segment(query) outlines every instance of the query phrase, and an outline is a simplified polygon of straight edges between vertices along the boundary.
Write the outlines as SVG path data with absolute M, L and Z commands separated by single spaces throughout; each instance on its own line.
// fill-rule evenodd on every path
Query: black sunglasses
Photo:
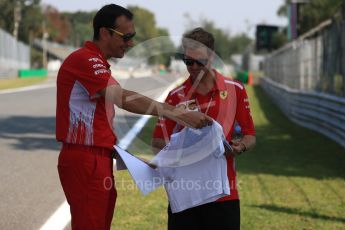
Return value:
M 195 62 L 198 66 L 202 67 L 206 66 L 208 62 L 208 59 L 196 59 L 198 60 L 187 58 L 183 58 L 184 63 L 188 66 L 193 66 Z
M 123 41 L 126 42 L 127 42 L 133 39 L 133 38 L 136 34 L 136 32 L 124 34 L 114 29 L 110 28 L 107 29 L 115 33 L 121 37 L 122 37 Z

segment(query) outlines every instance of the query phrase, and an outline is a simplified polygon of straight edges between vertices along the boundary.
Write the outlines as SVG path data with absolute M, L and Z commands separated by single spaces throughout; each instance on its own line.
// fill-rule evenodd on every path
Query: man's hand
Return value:
M 231 145 L 233 149 L 233 152 L 235 156 L 240 155 L 242 153 L 246 150 L 246 147 L 244 143 L 239 141 L 232 141 L 232 145 Z
M 225 146 L 224 145 L 225 149 L 225 155 L 230 155 L 234 157 L 238 156 L 239 155 L 245 151 L 246 149 L 245 144 L 244 146 L 243 142 L 237 141 L 232 141 L 231 143 L 232 151 L 230 150 Z
M 172 111 L 172 113 L 165 114 L 165 116 L 185 126 L 193 128 L 201 128 L 212 124 L 213 120 L 212 118 L 202 113 L 195 111 L 188 111 L 184 109 L 181 108 L 177 108 Z
M 231 146 L 233 149 L 233 151 L 231 152 L 225 152 L 226 155 L 231 155 L 234 157 L 235 157 L 246 151 L 250 150 L 255 146 L 256 142 L 256 137 L 252 135 L 244 135 L 242 139 L 240 140 L 232 140 L 231 142 Z

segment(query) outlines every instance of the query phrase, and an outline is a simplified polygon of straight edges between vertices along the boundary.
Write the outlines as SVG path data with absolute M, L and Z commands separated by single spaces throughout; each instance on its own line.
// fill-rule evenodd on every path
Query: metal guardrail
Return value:
M 266 92 L 290 120 L 302 126 L 318 132 L 332 139 L 337 142 L 345 148 L 345 98 L 317 92 L 308 92 L 303 90 L 293 89 L 267 78 L 261 78 L 261 85 Z

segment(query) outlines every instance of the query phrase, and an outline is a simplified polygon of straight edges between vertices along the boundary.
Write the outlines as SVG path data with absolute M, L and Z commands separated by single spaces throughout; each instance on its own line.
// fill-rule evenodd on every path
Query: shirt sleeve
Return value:
M 159 138 L 168 141 L 170 140 L 170 137 L 173 133 L 175 127 L 177 123 L 171 120 L 161 116 L 161 117 L 158 118 L 156 125 L 153 132 L 153 138 Z M 168 96 L 165 100 L 165 103 L 175 106 L 176 104 L 172 97 L 170 96 L 170 92 Z
M 241 128 L 243 135 L 255 135 L 255 132 L 253 120 L 251 114 L 248 97 L 245 89 L 243 85 L 243 89 L 238 89 L 237 94 L 238 95 L 236 112 L 236 116 L 235 118 L 241 127 Z
M 106 63 L 100 58 L 96 55 L 92 56 L 82 57 L 75 57 L 72 62 L 74 66 L 71 68 L 74 72 L 74 76 L 76 76 L 76 80 L 80 82 L 87 91 L 90 97 L 97 93 L 108 86 L 113 85 L 118 85 L 119 83 L 113 78 L 111 74 L 111 70 L 107 67 L 107 63 Z

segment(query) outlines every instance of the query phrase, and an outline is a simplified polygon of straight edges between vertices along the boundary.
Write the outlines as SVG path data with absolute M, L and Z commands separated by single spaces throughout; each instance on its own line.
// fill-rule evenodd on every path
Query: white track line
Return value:
M 39 230 L 63 230 L 71 220 L 70 211 L 67 201 L 64 201 L 60 206 L 45 223 Z M 145 115 L 140 118 L 121 140 L 120 140 L 118 145 L 123 149 L 127 149 L 136 136 L 142 129 L 145 125 L 151 116 Z M 179 77 L 179 79 L 169 86 L 156 100 L 162 102 L 170 91 L 177 85 L 181 83 L 183 79 Z M 113 163 L 116 163 L 115 158 Z
M 123 149 L 126 150 L 134 139 L 142 129 L 145 125 L 151 116 L 149 115 L 143 115 L 134 125 L 130 130 L 119 142 L 118 146 Z M 180 83 L 181 83 L 181 78 L 180 78 L 172 84 L 157 98 L 155 99 L 158 101 L 163 102 L 167 95 L 174 87 Z
M 5 94 L 15 93 L 29 91 L 41 89 L 50 88 L 57 86 L 56 85 L 55 81 L 54 83 L 43 84 L 31 86 L 23 87 L 14 89 L 10 89 L 0 90 L 0 95 Z
M 71 219 L 70 212 L 70 207 L 67 202 L 66 199 L 54 213 L 45 223 L 40 229 L 41 230 L 62 230 L 67 226 Z

